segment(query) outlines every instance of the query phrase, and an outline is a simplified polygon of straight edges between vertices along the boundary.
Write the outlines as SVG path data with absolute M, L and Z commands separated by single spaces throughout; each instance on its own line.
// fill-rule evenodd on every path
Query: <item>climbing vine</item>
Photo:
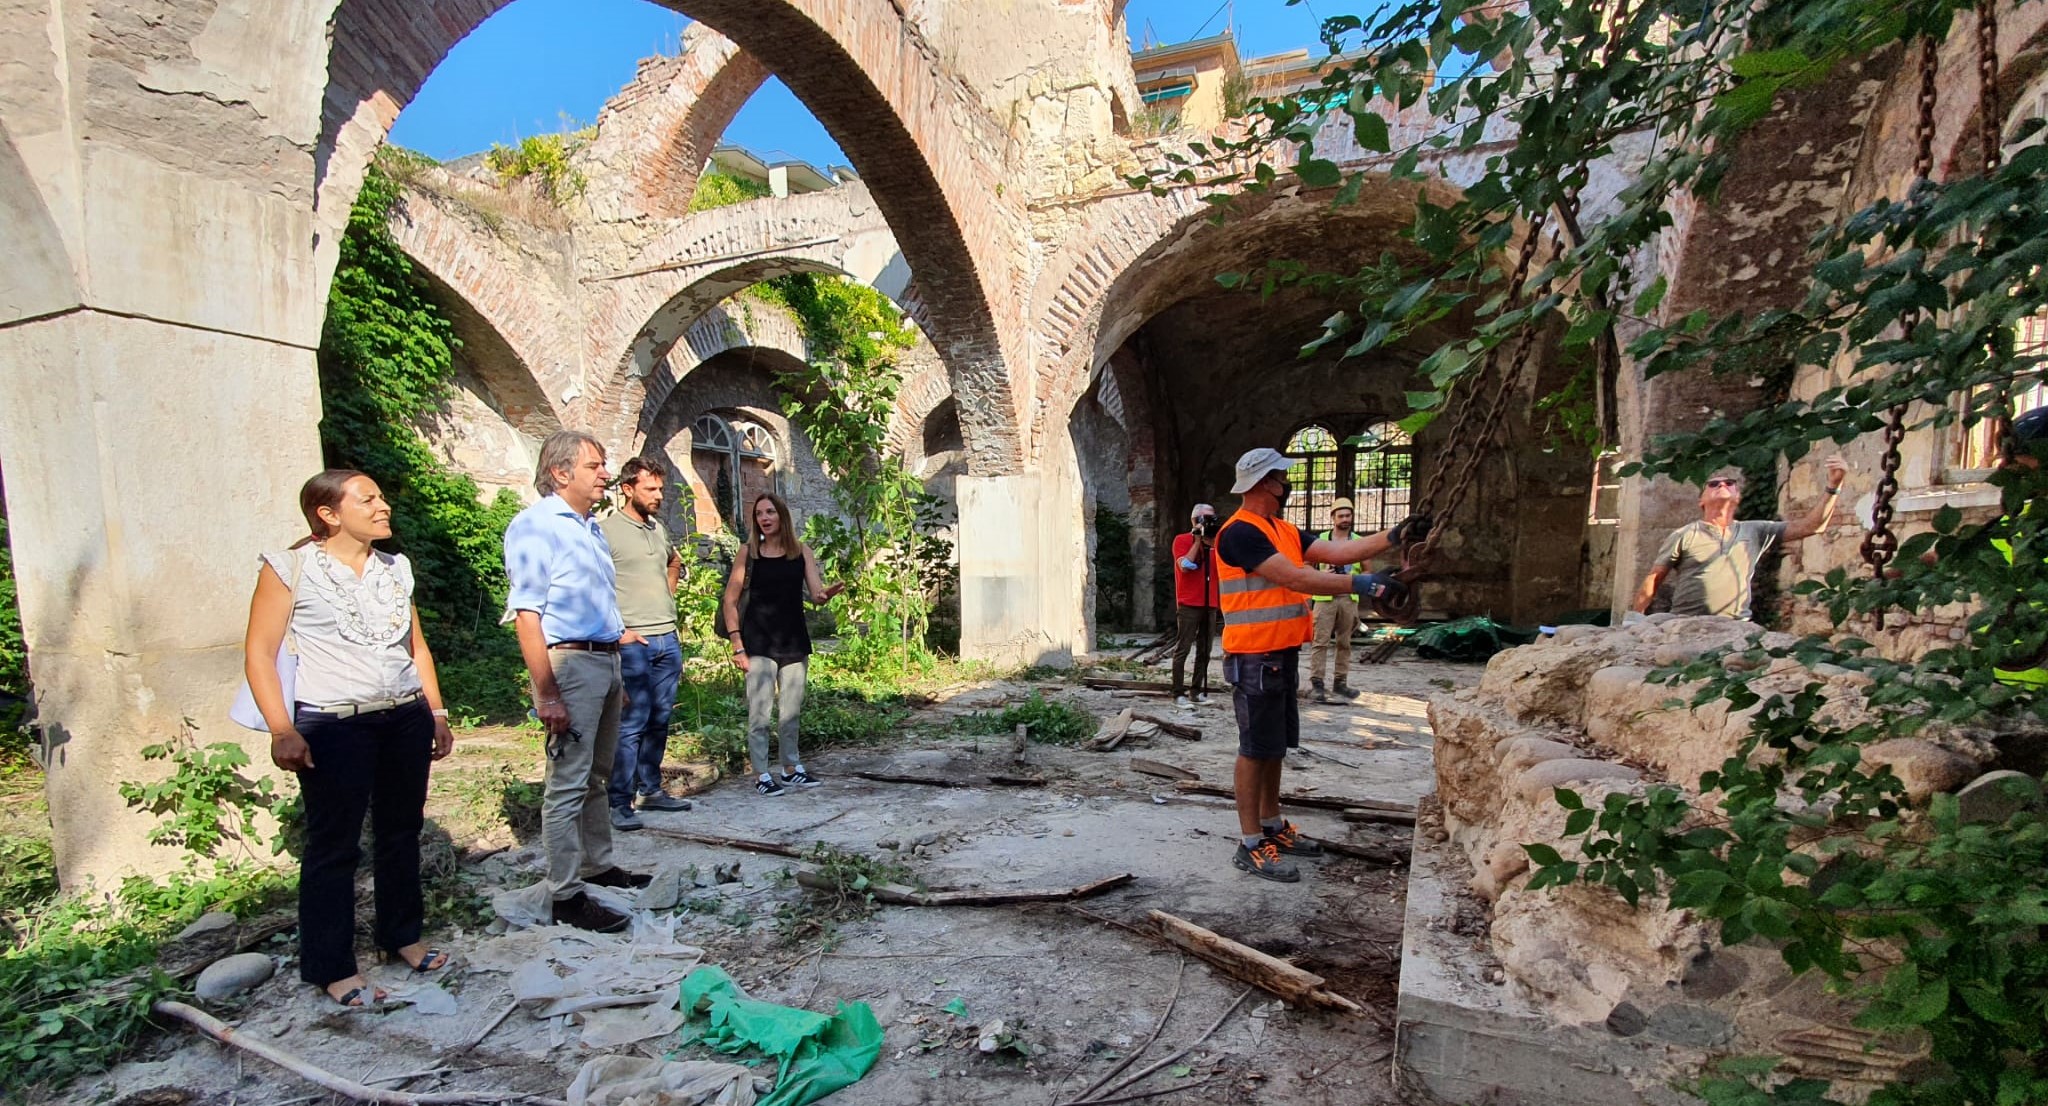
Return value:
M 525 693 L 515 638 L 497 623 L 505 594 L 501 535 L 521 504 L 507 489 L 485 503 L 474 480 L 451 471 L 432 452 L 417 426 L 438 411 L 451 392 L 457 343 L 449 318 L 426 294 L 387 226 L 400 187 L 375 165 L 368 174 L 344 235 L 318 356 L 323 404 L 321 438 L 328 465 L 361 469 L 379 482 L 392 506 L 393 548 L 414 561 L 417 606 L 439 669 L 444 696 L 453 715 L 511 720 L 523 713 Z
M 27 653 L 19 609 L 4 507 L 0 504 L 0 764 L 25 752 L 25 736 L 22 729 L 30 694 L 27 665 Z
M 786 412 L 805 435 L 830 477 L 839 516 L 814 516 L 807 524 L 806 541 L 818 552 L 826 577 L 847 582 L 847 590 L 831 602 L 842 642 L 833 662 L 859 672 L 896 672 L 921 666 L 930 660 L 925 641 L 936 593 L 935 568 L 948 561 L 950 550 L 935 534 L 930 498 L 899 457 L 888 455 L 885 437 L 903 378 L 896 357 L 916 343 L 916 332 L 877 291 L 842 278 L 796 273 L 755 287 L 754 293 L 786 307 L 797 317 L 806 340 L 810 363 L 780 382 Z
M 1758 472 L 1882 429 L 1889 409 L 1907 409 L 1909 428 L 1965 427 L 2008 416 L 2005 397 L 2041 380 L 2040 355 L 2015 347 L 2017 326 L 2048 308 L 2048 150 L 2036 144 L 1846 214 L 1807 244 L 1807 295 L 1790 304 L 1664 316 L 1667 281 L 1643 266 L 1683 200 L 1712 204 L 1750 128 L 1850 66 L 1888 55 L 1911 67 L 1923 40 L 1977 32 L 1978 5 L 1957 0 L 1785 0 L 1756 6 L 1675 0 L 1532 0 L 1524 6 L 1417 0 L 1323 22 L 1335 60 L 1318 89 L 1259 105 L 1248 133 L 1194 144 L 1133 184 L 1158 190 L 1204 186 L 1223 220 L 1249 195 L 1302 184 L 1352 204 L 1369 185 L 1429 179 L 1423 156 L 1465 152 L 1481 169 L 1458 196 L 1418 189 L 1403 246 L 1336 274 L 1280 259 L 1218 278 L 1228 288 L 1311 288 L 1342 306 L 1305 346 L 1357 359 L 1457 314 L 1474 324 L 1419 363 L 1407 429 L 1465 415 L 1520 384 L 1528 346 L 1555 338 L 1577 390 L 1548 397 L 1540 407 L 1596 449 L 1615 441 L 1616 384 L 1627 358 L 1647 377 L 1682 370 L 1718 374 L 1733 391 L 1782 374 L 1823 381 L 1811 395 L 1776 390 L 1757 409 L 1659 440 L 1623 473 L 1696 480 L 1723 463 Z M 1745 745 L 1696 789 L 1608 795 L 1597 807 L 1561 790 L 1571 850 L 1531 844 L 1532 888 L 1584 881 L 1716 921 L 1722 941 L 1771 940 L 1793 972 L 1822 971 L 1862 1000 L 1860 1028 L 1923 1033 L 1929 1054 L 1910 1079 L 1877 1090 L 1874 1104 L 2048 1102 L 2048 948 L 2048 825 L 2035 780 L 2015 779 L 2007 807 L 1983 822 L 1964 818 L 1952 795 L 1912 804 L 1891 772 L 1862 765 L 1861 748 L 1877 739 L 1953 725 L 2037 730 L 2048 711 L 2041 685 L 1996 675 L 2033 667 L 2048 639 L 2048 539 L 2037 523 L 2048 474 L 2016 465 L 1991 476 L 2003 513 L 1975 526 L 1950 509 L 1901 547 L 1895 576 L 1832 573 L 1794 588 L 1835 618 L 1969 602 L 1976 609 L 1961 640 L 1909 662 L 1888 661 L 1852 635 L 1738 649 L 1659 676 L 1690 692 L 1690 703 L 1754 712 Z M 1825 1082 L 1773 1079 L 1766 1059 L 1737 1063 L 1699 1089 L 1711 1103 L 1830 1102 Z M 1785 660 L 1866 674 L 1868 713 L 1831 710 L 1818 676 L 1789 693 L 1758 691 L 1748 674 Z M 1345 170 L 1317 149 L 1318 127 L 1340 112 L 1359 145 L 1384 159 L 1369 172 Z M 1624 150 L 1642 166 L 1598 212 L 1580 209 L 1590 165 Z M 1394 142 L 1418 116 L 1431 122 L 1414 141 Z

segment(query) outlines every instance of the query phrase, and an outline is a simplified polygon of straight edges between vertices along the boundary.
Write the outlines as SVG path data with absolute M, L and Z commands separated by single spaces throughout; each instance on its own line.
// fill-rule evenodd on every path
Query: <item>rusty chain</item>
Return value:
M 1978 30 L 1977 43 L 1980 86 L 1980 141 L 1982 148 L 1984 169 L 1987 176 L 1995 172 L 2002 164 L 2002 141 L 2003 113 L 1999 86 L 2000 70 L 1997 42 L 1998 27 L 1994 0 L 1980 0 L 1976 9 Z
M 1533 331 L 1526 326 L 1517 337 L 1514 354 L 1495 382 L 1490 404 L 1478 392 L 1499 367 L 1501 346 L 1493 347 L 1465 386 L 1446 441 L 1465 447 L 1453 464 L 1434 466 L 1411 513 L 1430 516 L 1433 524 L 1424 539 L 1405 543 L 1401 551 L 1402 566 L 1395 574 L 1407 587 L 1399 600 L 1375 599 L 1374 612 L 1399 624 L 1412 625 L 1420 615 L 1420 595 L 1415 585 L 1425 573 L 1444 534 L 1446 520 L 1457 511 L 1469 493 L 1487 449 L 1498 436 L 1518 383 L 1525 373 L 1534 342 Z M 1529 222 L 1510 281 L 1506 310 L 1512 312 L 1528 301 L 1523 290 L 1542 240 L 1548 213 L 1538 212 Z M 1468 439 L 1466 434 L 1483 402 L 1486 406 L 1475 433 Z M 1562 201 L 1575 207 L 1576 193 Z M 1457 475 L 1446 484 L 1446 475 L 1455 468 Z
M 1874 496 L 1872 528 L 1861 543 L 1861 557 L 1869 565 L 1874 579 L 1882 582 L 1900 544 L 1891 527 L 1899 485 L 1898 479 L 1908 406 L 1902 402 L 1888 411 L 1879 466 L 1882 474 Z M 1934 160 L 1933 149 L 1938 76 L 1938 42 L 1930 35 L 1921 38 L 1913 191 L 1932 178 Z M 1917 313 L 1901 318 L 1902 333 L 1909 337 L 1918 322 Z M 1875 629 L 1885 628 L 1886 612 L 1881 608 L 1871 613 Z

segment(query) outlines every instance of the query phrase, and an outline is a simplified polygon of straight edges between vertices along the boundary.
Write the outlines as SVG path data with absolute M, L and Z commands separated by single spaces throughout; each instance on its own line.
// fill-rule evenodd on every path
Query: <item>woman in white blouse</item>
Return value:
M 375 937 L 377 946 L 422 973 L 444 968 L 451 958 L 421 942 L 424 908 L 419 873 L 419 846 L 430 761 L 446 757 L 453 747 L 433 663 L 412 600 L 414 580 L 406 557 L 374 550 L 372 542 L 391 537 L 390 509 L 375 481 L 355 470 L 326 470 L 305 483 L 299 504 L 312 534 L 286 551 L 263 555 L 245 642 L 245 668 L 251 691 L 271 734 L 271 758 L 280 769 L 297 773 L 303 793 L 305 830 L 299 894 L 301 977 L 349 1008 L 370 1005 L 384 996 L 360 975 L 354 953 L 354 883 L 363 817 L 369 813 L 374 831 Z M 286 704 L 275 659 L 289 632 L 297 655 L 294 702 Z

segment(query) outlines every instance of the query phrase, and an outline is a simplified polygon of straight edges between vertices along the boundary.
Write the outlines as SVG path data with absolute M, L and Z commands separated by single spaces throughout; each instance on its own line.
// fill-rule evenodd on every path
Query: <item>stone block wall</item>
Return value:
M 1790 645 L 1792 637 L 1728 619 L 1658 615 L 1622 628 L 1562 627 L 1555 639 L 1503 652 L 1490 661 L 1478 688 L 1435 696 L 1430 705 L 1444 831 L 1472 891 L 1491 905 L 1490 943 L 1515 994 L 1561 1026 L 1600 1030 L 1619 1038 L 1660 1040 L 1676 1049 L 1677 1069 L 1642 1073 L 1659 1085 L 1673 1074 L 1697 1073 L 1710 1055 L 1762 1053 L 1785 1056 L 1791 1073 L 1837 1080 L 1837 1092 L 1863 1093 L 1926 1052 L 1924 1042 L 1878 1038 L 1851 1027 L 1852 1006 L 1822 990 L 1817 974 L 1795 978 L 1767 942 L 1722 946 L 1716 926 L 1646 893 L 1638 910 L 1607 889 L 1585 885 L 1529 891 L 1526 843 L 1550 844 L 1568 859 L 1580 859 L 1553 791 L 1569 787 L 1591 808 L 1615 792 L 1637 797 L 1662 784 L 1693 791 L 1700 775 L 1735 755 L 1747 731 L 1749 715 L 1717 705 L 1688 707 L 1694 688 L 1646 683 L 1650 669 L 1692 661 L 1708 650 L 1761 638 L 1766 645 Z M 1863 750 L 1866 764 L 1890 766 L 1914 799 L 1963 787 L 1994 764 L 1999 753 L 1981 736 L 1944 731 L 1874 743 Z M 1828 715 L 1850 724 L 1862 718 L 1868 676 L 1823 664 L 1811 669 L 1785 659 L 1753 674 L 1749 686 L 1767 697 L 1819 683 Z

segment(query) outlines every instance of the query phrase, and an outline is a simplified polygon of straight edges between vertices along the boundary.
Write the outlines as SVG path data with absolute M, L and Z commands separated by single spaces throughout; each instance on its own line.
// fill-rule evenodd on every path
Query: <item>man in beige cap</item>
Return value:
M 1357 597 L 1347 594 L 1340 596 L 1311 596 L 1314 611 L 1310 668 L 1312 698 L 1319 703 L 1328 702 L 1330 692 L 1347 701 L 1355 699 L 1358 693 L 1349 687 L 1348 679 L 1353 637 L 1360 617 Z M 1315 540 L 1332 544 L 1347 543 L 1353 539 L 1354 509 L 1350 498 L 1338 497 L 1330 507 L 1331 528 L 1315 536 Z M 1363 571 L 1366 565 L 1356 563 L 1322 566 L 1319 570 L 1335 574 L 1349 574 Z M 1335 665 L 1330 684 L 1326 690 L 1324 675 L 1334 644 Z

